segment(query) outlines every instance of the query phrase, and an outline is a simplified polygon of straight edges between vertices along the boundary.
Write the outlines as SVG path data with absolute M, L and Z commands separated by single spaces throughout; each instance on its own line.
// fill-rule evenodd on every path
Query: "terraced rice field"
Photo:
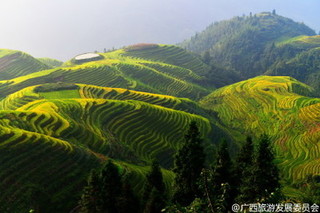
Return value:
M 43 63 L 49 66 L 50 67 L 55 68 L 53 67 L 58 67 L 62 66 L 63 62 L 56 59 L 48 58 L 38 58 L 36 59 Z
M 51 88 L 50 85 L 31 86 L 12 94 L 0 101 L 0 153 L 1 157 L 0 172 L 1 182 L 0 187 L 5 193 L 0 195 L 0 204 L 4 203 L 15 211 L 25 211 L 28 207 L 28 201 L 33 199 L 36 193 L 40 193 L 43 199 L 48 199 L 56 211 L 66 208 L 72 208 L 79 197 L 79 187 L 83 186 L 85 177 L 91 169 L 97 167 L 108 158 L 115 158 L 122 169 L 123 175 L 131 181 L 136 192 L 140 194 L 143 187 L 145 175 L 150 168 L 146 166 L 154 158 L 158 159 L 164 167 L 171 166 L 174 152 L 181 146 L 187 125 L 193 120 L 197 121 L 203 137 L 211 131 L 211 126 L 208 120 L 201 116 L 193 114 L 197 111 L 196 103 L 186 99 L 135 91 L 124 89 L 109 88 L 79 84 L 76 89 L 61 90 L 58 86 L 54 91 L 42 92 L 36 92 L 38 87 Z M 171 187 L 173 173 L 163 169 L 167 186 Z M 65 206 L 59 206 L 59 201 L 69 198 L 70 202 Z
M 3 49 L 0 49 L 0 80 L 6 80 L 14 78 L 19 76 L 24 75 L 42 70 L 44 70 L 49 68 L 51 67 L 47 65 L 27 54 L 19 51 Z
M 193 71 L 198 74 L 203 74 L 209 71 L 209 67 L 206 65 L 199 59 L 190 53 L 186 54 L 185 50 L 181 48 L 175 46 L 169 45 L 158 45 L 158 46 L 154 48 L 140 49 L 137 51 L 126 51 L 124 55 L 138 58 L 142 58 L 153 61 L 158 61 L 189 69 Z
M 308 97 L 299 94 L 309 94 L 313 90 L 306 85 L 301 83 L 290 77 L 273 77 L 261 76 L 219 89 L 203 99 L 200 104 L 206 108 L 215 111 L 220 122 L 219 125 L 238 141 L 243 140 L 247 133 L 256 137 L 263 133 L 267 133 L 272 137 L 280 168 L 286 180 L 292 183 L 296 183 L 302 180 L 309 174 L 315 175 L 320 173 L 319 159 L 320 153 L 320 121 L 320 99 Z
M 319 47 L 320 43 L 320 36 L 318 35 L 314 36 L 300 36 L 288 39 L 277 43 L 276 45 L 278 46 L 289 45 L 295 47 L 305 48 L 306 49 Z
M 181 49 L 173 46 L 160 46 L 158 55 L 164 54 L 163 61 L 152 61 L 156 59 L 149 58 L 144 55 L 148 55 L 148 50 L 133 51 L 137 54 L 141 56 L 135 55 L 130 56 L 133 52 L 127 52 L 124 50 L 119 50 L 107 53 L 100 53 L 103 59 L 96 61 L 84 63 L 80 65 L 75 64 L 71 61 L 65 63 L 63 67 L 37 72 L 7 81 L 0 81 L 0 95 L 3 97 L 7 95 L 29 86 L 46 83 L 62 82 L 73 83 L 87 84 L 99 86 L 132 89 L 139 91 L 157 93 L 189 98 L 198 99 L 210 93 L 214 86 L 208 84 L 208 79 L 202 76 L 204 72 L 208 71 L 208 67 L 197 58 Z M 196 64 L 189 68 L 187 67 L 191 64 Z

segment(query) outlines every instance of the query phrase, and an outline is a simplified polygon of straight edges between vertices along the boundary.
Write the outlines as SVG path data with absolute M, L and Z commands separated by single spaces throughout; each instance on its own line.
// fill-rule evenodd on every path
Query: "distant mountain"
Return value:
M 202 32 L 183 42 L 178 45 L 190 51 L 203 55 L 209 53 L 212 61 L 220 66 L 238 71 L 243 78 L 247 78 L 262 74 L 274 63 L 273 58 L 270 58 L 269 52 L 275 43 L 291 38 L 302 35 L 313 36 L 316 32 L 302 23 L 298 23 L 288 18 L 283 17 L 273 13 L 266 12 L 248 16 L 236 17 L 230 20 L 213 23 Z
M 20 51 L 4 49 L 0 49 L 0 80 L 6 80 L 14 78 L 20 76 L 47 69 L 51 68 L 51 66 L 47 66 L 49 65 L 43 63 L 30 55 Z

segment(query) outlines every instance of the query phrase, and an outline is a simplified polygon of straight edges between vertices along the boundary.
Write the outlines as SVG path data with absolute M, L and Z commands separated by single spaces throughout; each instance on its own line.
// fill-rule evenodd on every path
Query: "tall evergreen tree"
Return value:
M 199 188 L 197 183 L 199 179 L 202 168 L 204 168 L 205 158 L 204 151 L 202 145 L 202 141 L 199 130 L 196 124 L 193 120 L 190 124 L 187 134 L 185 136 L 185 141 L 182 147 L 177 153 L 175 157 L 175 165 L 174 172 L 176 173 L 175 182 L 175 192 L 173 198 L 174 202 L 178 203 L 183 206 L 187 206 L 195 199 L 197 195 L 200 195 Z
M 218 211 L 218 209 L 226 209 L 232 205 L 232 201 L 230 196 L 228 196 L 230 193 L 230 187 L 233 183 L 232 175 L 231 171 L 232 165 L 231 159 L 229 154 L 228 145 L 226 141 L 227 140 L 223 140 L 219 147 L 216 163 L 213 170 L 212 180 L 213 186 L 213 199 L 216 205 L 215 206 L 216 211 Z M 223 203 L 221 200 L 223 197 Z
M 165 191 L 165 186 L 163 180 L 163 178 L 160 166 L 157 160 L 153 160 L 151 168 L 151 170 L 147 175 L 147 187 L 155 187 L 160 193 L 164 193 Z
M 95 170 L 92 170 L 89 176 L 87 186 L 84 187 L 83 193 L 81 197 L 81 199 L 79 203 L 80 207 L 80 212 L 83 213 L 97 213 L 101 212 L 101 202 L 100 186 L 100 182 L 98 174 Z
M 236 183 L 235 187 L 236 187 L 234 194 L 237 194 L 236 198 L 237 202 L 242 203 L 247 203 L 254 202 L 256 197 L 255 190 L 256 186 L 254 182 L 253 161 L 254 163 L 254 147 L 253 142 L 251 137 L 247 137 L 246 141 L 240 149 L 240 150 L 236 158 L 235 165 L 234 173 L 235 177 L 234 178 L 240 180 Z
M 147 181 L 145 187 L 144 197 L 143 198 L 145 206 L 144 212 L 147 213 L 155 213 L 159 212 L 160 213 L 161 211 L 165 206 L 166 197 L 165 194 L 165 187 L 161 170 L 159 163 L 155 160 L 152 163 L 151 170 L 149 174 L 147 174 Z
M 201 173 L 201 178 L 199 184 L 200 189 L 203 193 L 203 196 L 201 200 L 203 205 L 208 209 L 204 212 L 225 212 L 231 207 L 233 200 L 231 199 L 230 192 L 231 192 L 230 187 L 233 183 L 232 173 L 231 168 L 232 170 L 232 164 L 228 149 L 228 143 L 224 140 L 220 143 L 217 155 L 216 162 L 212 169 L 203 169 Z
M 138 199 L 134 194 L 132 190 L 131 185 L 128 183 L 124 183 L 122 189 L 121 195 L 118 200 L 117 203 L 117 209 L 119 213 L 128 213 L 128 212 L 132 213 L 136 213 L 140 212 L 139 204 L 139 200 Z
M 166 201 L 162 192 L 161 194 L 154 186 L 151 191 L 147 201 L 144 209 L 144 213 L 161 213 L 162 211 L 163 208 L 164 210 L 166 203 Z
M 264 134 L 260 138 L 257 151 L 257 155 L 255 160 L 253 169 L 255 180 L 254 180 L 257 186 L 256 191 L 257 199 L 261 200 L 262 199 L 266 199 L 280 187 L 279 178 L 279 171 L 277 167 L 274 162 L 274 155 L 272 151 L 272 147 L 270 145 L 270 138 Z
M 103 201 L 101 206 L 102 212 L 107 213 L 116 213 L 118 212 L 117 207 L 117 202 L 121 194 L 122 185 L 121 181 L 121 177 L 119 173 L 118 169 L 113 163 L 110 159 L 102 169 L 101 174 L 101 195 L 102 201 Z

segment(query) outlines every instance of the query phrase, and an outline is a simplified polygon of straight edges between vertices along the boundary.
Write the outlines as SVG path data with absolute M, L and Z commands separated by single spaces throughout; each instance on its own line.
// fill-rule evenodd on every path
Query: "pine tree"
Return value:
M 163 180 L 163 178 L 160 166 L 157 160 L 154 160 L 152 163 L 151 170 L 149 174 L 147 174 L 147 179 L 148 185 L 156 188 L 160 193 L 164 193 L 165 191 L 165 186 Z
M 271 148 L 270 143 L 270 138 L 266 135 L 261 135 L 257 151 L 257 155 L 254 162 L 254 166 L 253 170 L 255 178 L 255 182 L 257 185 L 256 191 L 257 199 L 261 200 L 262 199 L 266 199 L 280 187 L 279 180 L 279 171 L 277 167 L 274 162 L 274 155 Z
M 201 176 L 200 174 L 200 179 L 198 183 L 199 185 L 199 189 L 203 192 L 202 199 L 197 198 L 198 202 L 197 202 L 199 207 L 201 210 L 201 212 L 207 212 L 214 213 L 215 211 L 215 204 L 216 206 L 215 200 L 215 196 L 213 178 L 213 173 L 212 169 L 202 169 Z M 190 206 L 193 205 L 192 203 Z
M 237 184 L 235 185 L 236 189 L 235 188 L 234 194 L 237 194 L 236 198 L 235 198 L 237 202 L 242 203 L 247 203 L 254 202 L 256 197 L 255 191 L 256 187 L 254 183 L 253 160 L 254 162 L 254 147 L 253 142 L 251 137 L 247 137 L 246 141 L 245 142 L 241 148 L 236 158 L 234 171 L 235 179 L 239 180 Z
M 163 210 L 166 204 L 166 201 L 164 197 L 163 193 L 162 193 L 154 187 L 153 187 L 151 191 L 145 206 L 144 213 L 158 213 L 162 212 L 162 208 Z
M 100 197 L 100 181 L 97 172 L 94 170 L 92 170 L 89 176 L 87 186 L 84 187 L 83 193 L 81 197 L 81 199 L 79 203 L 80 207 L 80 212 L 83 213 L 99 213 L 100 211 L 101 202 Z
M 146 213 L 153 212 L 161 212 L 161 211 L 165 206 L 166 197 L 165 194 L 165 187 L 161 170 L 159 163 L 155 160 L 152 163 L 151 170 L 149 174 L 147 174 L 147 180 L 143 197 L 144 205 L 145 203 L 145 208 L 144 212 Z
M 116 213 L 118 212 L 117 207 L 117 202 L 121 194 L 122 183 L 121 182 L 121 177 L 118 171 L 118 169 L 113 163 L 110 159 L 105 165 L 102 170 L 101 173 L 101 195 L 102 201 L 103 201 L 101 206 L 102 212 L 107 213 Z
M 136 213 L 140 212 L 139 204 L 139 200 L 138 199 L 134 194 L 132 190 L 131 185 L 128 183 L 124 183 L 122 189 L 121 195 L 118 200 L 117 203 L 117 209 L 119 213 L 128 213 L 128 212 L 132 213 Z
M 228 145 L 227 143 L 224 139 L 220 145 L 217 156 L 216 165 L 214 166 L 212 178 L 213 188 L 213 199 L 215 203 L 220 205 L 216 205 L 215 209 L 219 208 L 220 210 L 222 209 L 226 209 L 232 205 L 232 201 L 230 196 L 226 196 L 230 194 L 230 185 L 234 183 L 233 182 L 231 171 L 232 165 L 231 159 L 229 154 Z M 223 198 L 223 202 L 221 202 L 222 197 Z
M 197 195 L 200 195 L 198 185 L 197 183 L 199 179 L 202 168 L 204 168 L 205 156 L 204 151 L 202 145 L 202 141 L 199 130 L 195 122 L 194 121 L 190 123 L 189 129 L 185 137 L 185 141 L 182 147 L 178 152 L 175 157 L 175 165 L 174 172 L 176 173 L 175 182 L 175 192 L 173 198 L 174 202 L 178 203 L 183 206 L 187 206 L 195 199 Z

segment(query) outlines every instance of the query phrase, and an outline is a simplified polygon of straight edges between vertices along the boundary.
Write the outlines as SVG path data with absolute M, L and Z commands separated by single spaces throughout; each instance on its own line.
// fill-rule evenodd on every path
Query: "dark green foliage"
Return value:
M 204 151 L 202 145 L 202 141 L 199 130 L 195 122 L 194 121 L 190 123 L 189 129 L 185 137 L 185 141 L 182 147 L 178 152 L 175 158 L 175 165 L 174 172 L 176 173 L 175 182 L 174 202 L 178 203 L 183 206 L 187 206 L 195 199 L 197 195 L 200 195 L 198 185 L 197 183 L 199 179 L 202 168 L 204 168 L 205 156 Z
M 81 208 L 80 211 L 82 213 L 97 213 L 101 212 L 101 209 L 100 209 L 102 201 L 101 198 L 100 186 L 101 184 L 98 174 L 94 169 L 92 172 L 91 170 L 90 177 L 89 175 L 87 186 L 84 187 L 82 196 L 81 197 L 80 203 L 79 203 Z
M 153 213 L 161 212 L 161 211 L 165 206 L 166 202 L 165 187 L 162 174 L 161 169 L 158 162 L 155 159 L 152 163 L 151 170 L 149 174 L 147 176 L 147 180 L 143 197 L 144 207 L 145 205 L 144 212 L 147 213 Z
M 241 148 L 236 158 L 235 163 L 235 171 L 234 173 L 239 181 L 237 182 L 236 183 L 236 194 L 238 194 L 237 198 L 236 196 L 236 201 L 242 203 L 249 203 L 255 201 L 256 194 L 255 193 L 255 187 L 253 173 L 254 152 L 254 148 L 252 138 L 248 136 L 245 142 Z
M 230 194 L 230 187 L 233 183 L 232 175 L 231 171 L 232 165 L 231 159 L 229 155 L 229 151 L 227 142 L 224 139 L 220 145 L 220 146 L 218 151 L 216 163 L 213 170 L 212 180 L 213 186 L 213 197 L 215 210 L 219 212 L 220 211 L 222 212 L 232 205 L 232 197 L 228 194 Z
M 199 54 L 203 54 L 207 51 L 209 51 L 213 61 L 217 62 L 224 67 L 239 71 L 242 77 L 246 78 L 262 74 L 266 71 L 266 67 L 271 66 L 274 62 L 265 57 L 265 52 L 269 45 L 281 39 L 293 37 L 301 35 L 315 35 L 314 31 L 305 25 L 300 23 L 295 22 L 290 19 L 279 16 L 273 10 L 273 14 L 268 12 L 257 14 L 253 16 L 236 17 L 230 20 L 220 22 L 212 24 L 202 32 L 196 35 L 180 44 L 180 46 Z
M 144 209 L 144 213 L 158 213 L 162 212 L 162 209 L 164 209 L 166 204 L 166 201 L 164 196 L 163 193 L 162 193 L 154 187 L 153 187 L 151 191 L 147 201 Z
M 256 192 L 258 200 L 265 200 L 280 187 L 279 180 L 279 172 L 274 162 L 274 155 L 270 143 L 270 138 L 266 135 L 261 135 L 257 151 L 257 155 L 254 162 L 254 166 L 253 170 L 255 178 L 255 183 L 257 186 Z
M 228 183 L 225 183 L 221 184 L 221 191 L 217 198 L 216 202 L 215 203 L 215 212 L 224 213 L 224 212 L 228 212 L 228 210 L 230 210 L 233 203 L 230 202 L 230 185 Z
M 320 89 L 319 83 L 320 77 L 320 68 L 319 70 L 320 62 L 320 52 L 319 48 L 313 48 L 309 50 L 302 50 L 299 48 L 290 47 L 289 45 L 286 46 L 281 49 L 287 48 L 285 49 L 293 49 L 295 52 L 299 51 L 298 53 L 292 56 L 290 60 L 287 61 L 285 60 L 279 61 L 279 57 L 277 59 L 279 62 L 270 67 L 270 68 L 266 74 L 271 75 L 279 75 L 283 76 L 287 75 L 297 79 L 313 87 L 319 91 Z
M 223 67 L 212 60 L 213 59 L 204 58 L 203 60 L 209 61 L 208 62 L 209 67 L 210 65 L 210 71 L 205 74 L 205 78 L 206 76 L 210 81 L 213 84 L 217 87 L 221 87 L 232 84 L 236 82 L 238 82 L 242 80 L 241 75 L 240 77 L 239 73 L 232 69 Z
M 213 169 L 203 169 L 201 173 L 201 178 L 199 182 L 199 187 L 203 193 L 202 198 L 202 204 L 207 208 L 207 212 L 225 212 L 232 206 L 233 202 L 231 194 L 232 192 L 230 187 L 233 183 L 233 177 L 231 173 L 232 163 L 230 158 L 229 153 L 227 142 L 223 140 L 219 147 L 216 162 Z
M 147 184 L 152 187 L 153 187 L 159 191 L 160 193 L 164 193 L 165 191 L 165 186 L 163 182 L 163 178 L 160 166 L 157 160 L 154 160 L 152 163 L 151 171 L 150 172 L 147 176 Z
M 219 194 L 215 191 L 217 187 L 213 181 L 213 171 L 209 169 L 203 169 L 201 173 L 200 179 L 198 183 L 199 185 L 199 189 L 203 192 L 202 199 L 199 199 L 198 197 L 198 203 L 201 203 L 203 209 L 207 209 L 208 212 L 213 212 L 215 211 L 216 203 L 216 198 L 218 195 Z
M 118 168 L 111 160 L 108 160 L 106 164 L 103 167 L 100 172 L 92 171 L 90 175 L 88 181 L 88 185 L 84 189 L 79 203 L 80 205 L 80 213 L 126 213 L 128 212 L 137 213 L 140 211 L 139 201 L 132 191 L 131 186 L 127 181 L 123 181 L 119 173 Z
M 217 189 L 221 187 L 221 184 L 226 183 L 230 183 L 231 176 L 231 172 L 230 170 L 232 165 L 231 160 L 229 155 L 228 146 L 227 142 L 224 139 L 220 145 L 217 155 L 216 163 L 213 170 L 213 182 L 217 185 Z
M 311 176 L 313 175 L 308 175 L 306 179 L 303 183 L 304 193 L 302 198 L 303 202 L 312 204 L 315 203 L 319 204 L 320 202 L 320 177 L 319 175 Z
M 276 199 L 281 199 L 280 186 L 279 179 L 279 172 L 274 162 L 274 155 L 270 144 L 270 140 L 268 136 L 262 135 L 260 138 L 258 146 L 255 153 L 252 140 L 249 136 L 241 149 L 239 154 L 236 160 L 236 165 L 235 174 L 239 176 L 240 181 L 237 187 L 238 191 L 237 190 L 238 195 L 236 199 L 238 203 L 246 203 L 272 201 L 270 200 L 280 202 Z
M 125 213 L 129 212 L 132 213 L 136 213 L 140 212 L 139 205 L 139 199 L 135 196 L 129 183 L 124 183 L 122 188 L 122 192 L 117 202 L 118 208 L 119 209 L 117 209 L 119 213 Z
M 101 199 L 102 201 L 101 208 L 103 212 L 110 213 L 118 212 L 117 209 L 117 202 L 121 194 L 122 187 L 121 178 L 118 169 L 113 163 L 110 159 L 103 168 L 101 172 Z

